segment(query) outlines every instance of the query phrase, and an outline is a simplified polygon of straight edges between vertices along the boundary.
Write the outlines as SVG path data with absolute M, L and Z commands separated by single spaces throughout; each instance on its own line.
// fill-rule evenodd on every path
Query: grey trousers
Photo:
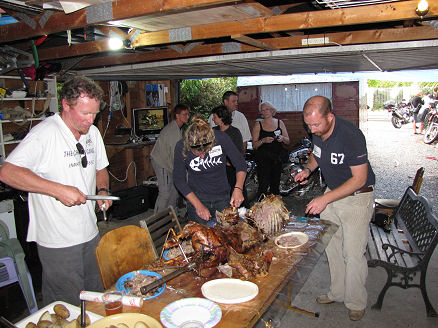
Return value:
M 175 208 L 177 203 L 178 193 L 174 185 L 173 180 L 173 173 L 165 169 L 159 165 L 151 158 L 151 162 L 155 172 L 157 179 L 158 186 L 159 192 L 156 201 L 154 209 L 154 214 L 165 209 L 170 205 Z
M 42 285 L 43 307 L 55 301 L 63 301 L 75 305 L 80 305 L 79 295 L 80 291 L 84 290 L 95 291 L 103 291 L 103 287 L 95 255 L 95 249 L 100 239 L 99 234 L 93 239 L 86 243 L 64 248 L 48 248 L 38 245 L 38 254 L 43 267 L 42 278 Z
M 339 302 L 343 302 L 348 309 L 353 310 L 363 310 L 367 304 L 367 294 L 365 286 L 368 270 L 367 262 L 365 255 L 368 239 L 369 224 L 373 213 L 374 192 L 368 192 L 353 196 L 349 196 L 329 204 L 324 211 L 320 214 L 321 219 L 327 220 L 339 225 L 339 228 L 332 238 L 326 249 L 329 264 L 331 280 L 330 292 L 327 294 L 330 299 Z

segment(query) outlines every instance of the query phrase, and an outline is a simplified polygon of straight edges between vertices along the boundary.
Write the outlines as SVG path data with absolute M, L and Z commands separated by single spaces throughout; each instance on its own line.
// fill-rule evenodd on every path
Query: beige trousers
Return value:
M 373 211 L 374 196 L 374 192 L 367 192 L 344 198 L 329 204 L 321 214 L 321 219 L 327 220 L 337 224 L 339 228 L 328 245 L 326 249 L 329 264 L 331 279 L 331 285 L 328 297 L 332 300 L 339 302 L 343 302 L 348 309 L 353 310 L 364 310 L 367 304 L 367 294 L 365 286 L 368 270 L 367 262 L 365 255 L 368 239 L 368 230 Z

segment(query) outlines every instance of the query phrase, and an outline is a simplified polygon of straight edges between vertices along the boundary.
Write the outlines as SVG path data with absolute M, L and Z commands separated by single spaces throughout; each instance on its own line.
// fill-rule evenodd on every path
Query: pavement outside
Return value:
M 330 281 L 327 259 L 324 253 L 316 262 L 313 270 L 294 299 L 291 305 L 310 312 L 319 312 L 319 317 L 291 310 L 285 310 L 281 317 L 275 315 L 275 311 L 268 311 L 264 318 L 267 324 L 262 321 L 256 327 L 309 327 L 328 328 L 351 327 L 438 327 L 438 318 L 426 318 L 425 306 L 419 289 L 413 288 L 405 290 L 392 286 L 386 294 L 381 311 L 370 309 L 386 280 L 386 272 L 381 268 L 370 268 L 367 281 L 368 303 L 364 317 L 355 323 L 348 318 L 348 311 L 342 303 L 336 303 L 324 305 L 316 302 L 316 297 L 327 292 Z M 438 158 L 437 144 L 429 145 L 423 144 L 422 135 L 413 135 L 412 123 L 396 130 L 390 123 L 388 112 L 381 112 L 369 112 L 369 120 L 366 133 L 369 157 L 377 178 L 376 185 L 376 198 L 391 198 L 400 199 L 406 187 L 412 183 L 416 170 L 421 166 L 425 167 L 424 181 L 420 193 L 428 199 L 437 215 L 438 193 L 438 161 L 429 157 Z M 2 315 L 14 322 L 28 315 L 19 287 L 11 285 L 0 290 L 9 289 L 7 302 L 8 308 L 0 308 Z M 428 294 L 434 308 L 438 311 L 438 250 L 436 250 L 429 264 L 426 281 Z M 124 220 L 113 220 L 107 223 L 102 221 L 98 223 L 101 234 L 123 225 L 133 224 L 138 226 L 138 221 L 152 214 L 152 209 L 147 212 Z M 286 205 L 293 215 L 302 216 L 306 205 L 315 195 L 302 196 L 292 196 L 284 198 Z M 36 282 L 37 299 L 41 301 L 40 284 Z

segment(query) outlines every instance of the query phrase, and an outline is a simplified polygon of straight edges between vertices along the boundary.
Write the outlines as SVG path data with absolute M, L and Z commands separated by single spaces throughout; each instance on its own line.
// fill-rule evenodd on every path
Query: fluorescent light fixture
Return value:
M 108 42 L 109 44 L 110 49 L 113 50 L 121 49 L 123 46 L 123 40 L 119 38 L 110 37 Z

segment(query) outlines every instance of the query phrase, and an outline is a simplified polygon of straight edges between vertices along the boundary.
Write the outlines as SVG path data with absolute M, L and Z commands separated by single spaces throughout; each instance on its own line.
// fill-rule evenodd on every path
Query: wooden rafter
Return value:
M 278 48 L 271 46 L 262 41 L 257 40 L 244 35 L 232 35 L 231 37 L 232 39 L 261 49 L 268 50 L 277 50 Z
M 220 5 L 231 3 L 238 3 L 243 1 L 229 0 L 160 0 L 148 1 L 146 6 L 144 0 L 118 0 L 111 3 L 112 9 L 112 15 L 111 19 L 105 18 L 105 21 L 97 21 L 92 24 L 106 23 L 109 20 L 121 20 L 150 15 L 164 15 L 167 13 L 192 10 L 209 6 Z M 39 26 L 39 21 L 43 13 L 32 19 L 37 25 L 34 29 L 24 22 L 12 24 L 4 25 L 0 27 L 0 42 L 2 43 L 49 34 L 80 28 L 90 25 L 87 21 L 87 8 L 68 14 L 60 12 L 54 12 L 43 26 Z M 103 6 L 104 4 L 95 6 Z
M 268 33 L 272 32 L 303 29 L 310 30 L 314 28 L 324 28 L 341 25 L 345 26 L 359 24 L 365 24 L 412 19 L 419 19 L 415 12 L 417 1 L 404 1 L 394 3 L 378 5 L 331 10 L 316 11 L 301 13 L 286 14 L 264 18 L 256 18 L 240 21 L 242 22 L 232 22 L 194 26 L 190 28 L 191 39 L 179 41 L 191 41 L 212 38 L 217 38 L 240 34 Z M 141 33 L 132 44 L 135 47 L 164 44 L 172 42 L 168 31 L 159 31 L 155 32 Z M 438 16 L 438 1 L 429 4 L 429 17 L 434 17 Z

